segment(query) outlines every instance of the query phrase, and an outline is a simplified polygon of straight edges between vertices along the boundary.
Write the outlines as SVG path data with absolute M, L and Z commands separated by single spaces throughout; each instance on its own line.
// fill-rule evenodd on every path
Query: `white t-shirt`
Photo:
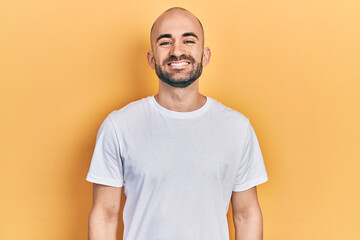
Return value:
M 87 178 L 91 182 L 116 187 L 124 187 L 126 200 L 123 212 L 124 230 L 124 240 L 229 240 L 227 213 L 231 196 L 233 191 L 242 191 L 267 181 L 267 175 L 258 142 L 255 134 L 247 118 L 238 112 L 227 107 L 208 96 L 204 106 L 197 110 L 190 112 L 177 112 L 169 110 L 159 105 L 153 96 L 129 104 L 123 108 L 110 113 L 101 126 L 97 136 L 96 144 Z

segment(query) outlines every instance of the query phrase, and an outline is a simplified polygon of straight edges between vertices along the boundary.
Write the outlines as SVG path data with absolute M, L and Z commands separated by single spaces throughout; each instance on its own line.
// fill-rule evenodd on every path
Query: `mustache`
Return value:
M 189 56 L 182 54 L 184 55 L 182 55 L 178 57 L 173 55 L 169 57 L 163 61 L 163 65 L 166 65 L 170 63 L 170 62 L 183 60 L 187 60 L 192 63 L 196 62 L 195 61 L 195 60 L 192 56 L 188 55 Z

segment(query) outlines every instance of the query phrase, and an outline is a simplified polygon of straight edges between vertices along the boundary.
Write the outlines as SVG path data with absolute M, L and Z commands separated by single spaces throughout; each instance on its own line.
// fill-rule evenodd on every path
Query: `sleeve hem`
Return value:
M 249 189 L 255 186 L 259 185 L 268 181 L 268 177 L 269 176 L 265 175 L 258 178 L 252 180 L 243 184 L 234 184 L 233 191 L 234 192 L 244 191 Z
M 88 175 L 86 179 L 89 183 L 90 182 L 103 185 L 114 187 L 123 187 L 123 183 L 120 183 L 115 181 L 111 179 L 99 177 L 91 176 L 93 175 Z

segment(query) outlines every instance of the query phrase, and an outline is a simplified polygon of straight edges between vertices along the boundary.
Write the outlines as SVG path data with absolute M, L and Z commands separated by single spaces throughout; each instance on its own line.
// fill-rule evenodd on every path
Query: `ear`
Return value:
M 209 65 L 207 64 L 210 62 L 211 52 L 209 48 L 207 46 L 205 49 L 204 47 L 203 56 L 203 66 Z
M 152 51 L 150 49 L 147 53 L 147 59 L 149 66 L 153 69 L 155 69 L 155 64 L 154 55 Z

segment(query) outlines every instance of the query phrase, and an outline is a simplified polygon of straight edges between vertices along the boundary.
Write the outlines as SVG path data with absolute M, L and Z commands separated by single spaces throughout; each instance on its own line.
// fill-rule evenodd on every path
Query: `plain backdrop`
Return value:
M 205 28 L 206 44 L 212 51 L 211 63 L 204 69 L 200 82 L 201 92 L 239 111 L 249 118 L 258 136 L 270 180 L 257 188 L 264 218 L 264 240 L 333 240 L 360 239 L 360 191 L 360 153 L 360 2 L 356 0 L 330 1 L 315 0 L 291 1 L 280 0 L 200 1 L 188 0 L 180 1 L 114 1 L 1 0 L 0 5 L 0 227 L 0 239 L 9 240 L 21 239 L 42 240 L 87 239 L 87 220 L 92 204 L 92 184 L 85 181 L 99 125 L 111 111 L 123 107 L 128 103 L 156 93 L 158 80 L 147 64 L 146 53 L 150 47 L 149 36 L 150 27 L 157 16 L 170 7 L 178 6 L 187 8 L 200 18 Z M 230 207 L 228 216 L 231 239 L 235 238 Z M 119 225 L 120 236 L 123 228 L 121 221 Z

